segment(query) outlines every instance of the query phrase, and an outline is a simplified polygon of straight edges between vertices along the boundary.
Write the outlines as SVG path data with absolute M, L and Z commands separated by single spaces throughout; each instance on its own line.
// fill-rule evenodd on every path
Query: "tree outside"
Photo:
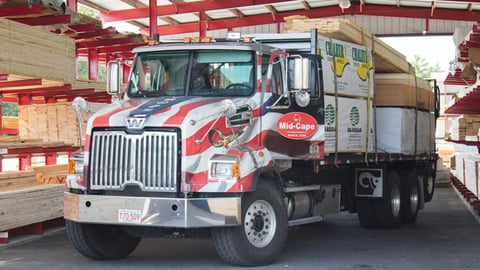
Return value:
M 414 55 L 414 59 L 411 63 L 414 68 L 415 68 L 416 74 L 416 75 L 421 78 L 426 79 L 432 78 L 431 77 L 432 72 L 439 72 L 443 71 L 438 63 L 434 66 L 433 66 L 429 63 L 422 57 L 418 55 Z

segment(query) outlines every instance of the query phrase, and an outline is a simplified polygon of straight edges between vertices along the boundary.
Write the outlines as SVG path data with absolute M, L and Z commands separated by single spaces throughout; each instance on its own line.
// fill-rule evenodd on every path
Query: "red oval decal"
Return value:
M 277 124 L 277 129 L 280 134 L 285 137 L 291 139 L 296 140 L 300 140 L 308 138 L 314 135 L 318 127 L 317 121 L 311 115 L 299 112 L 293 112 L 284 115 L 278 119 Z

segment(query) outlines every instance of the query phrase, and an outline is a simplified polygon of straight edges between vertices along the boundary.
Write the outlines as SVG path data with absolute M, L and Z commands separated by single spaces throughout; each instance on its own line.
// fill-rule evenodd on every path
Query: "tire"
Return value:
M 414 168 L 402 171 L 401 175 L 402 179 L 403 187 L 402 209 L 403 209 L 402 223 L 407 224 L 414 223 L 418 215 L 419 208 L 420 204 L 420 192 L 419 181 L 416 172 Z
M 280 190 L 274 184 L 269 181 L 263 180 L 257 186 L 257 190 L 252 193 L 246 193 L 242 199 L 242 224 L 239 226 L 218 228 L 212 229 L 212 238 L 217 252 L 222 260 L 230 264 L 245 266 L 257 266 L 270 264 L 279 257 L 287 238 L 288 220 L 286 209 Z
M 357 199 L 357 212 L 360 223 L 362 227 L 368 229 L 373 228 L 377 228 L 378 224 L 377 219 L 375 214 L 374 201 L 371 199 Z
M 84 224 L 66 220 L 66 227 L 69 240 L 79 253 L 86 257 L 96 260 L 110 260 L 121 259 L 126 257 L 135 250 L 141 240 L 141 237 L 134 237 L 129 235 L 119 226 L 95 224 Z
M 432 200 L 434 193 L 435 177 L 431 174 L 425 174 L 424 177 L 424 192 L 425 202 L 429 202 Z
M 375 209 L 375 214 L 377 218 L 378 226 L 380 228 L 396 228 L 400 226 L 402 218 L 402 189 L 398 172 L 389 169 L 387 177 L 384 181 L 384 199 L 378 200 L 373 201 Z

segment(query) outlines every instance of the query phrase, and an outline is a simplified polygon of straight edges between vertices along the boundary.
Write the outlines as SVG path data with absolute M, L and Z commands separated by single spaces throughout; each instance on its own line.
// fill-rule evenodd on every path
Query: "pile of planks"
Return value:
M 375 72 L 392 73 L 409 73 L 410 71 L 409 64 L 404 55 L 394 49 L 390 46 L 351 21 L 346 19 L 307 19 L 306 17 L 298 16 L 291 18 L 284 18 L 287 22 L 285 29 L 286 32 L 308 32 L 315 27 L 320 35 L 336 39 L 350 42 L 365 46 L 371 49 L 373 48 L 375 52 L 374 56 Z
M 462 115 L 458 117 L 453 117 L 448 119 L 447 127 L 449 134 L 449 139 L 459 141 L 472 141 L 476 142 L 479 141 L 480 121 L 480 115 Z
M 479 197 L 480 193 L 480 154 L 472 153 L 465 153 L 457 152 L 453 158 L 455 165 L 455 170 L 453 173 L 454 175 L 464 186 L 478 197 Z
M 63 184 L 51 185 L 36 183 L 35 172 L 31 171 L 25 172 L 6 172 L 0 173 L 0 231 L 3 231 L 53 219 L 58 218 L 63 216 L 63 195 L 65 188 Z
M 65 165 L 51 165 L 35 167 L 32 168 L 35 173 L 36 181 L 40 183 L 47 184 L 61 184 L 65 183 L 65 181 L 68 169 L 68 164 L 63 164 Z
M 60 81 L 70 82 L 75 80 L 75 65 L 76 61 L 75 50 L 75 40 L 65 37 L 13 21 L 4 18 L 0 18 L 0 73 L 18 75 Z
M 42 138 L 43 141 L 50 142 L 54 142 L 61 141 L 67 144 L 78 146 L 80 143 L 78 132 L 78 126 L 77 117 L 74 111 L 73 111 L 71 103 L 65 102 L 66 103 L 44 104 L 23 105 L 18 107 L 19 117 L 19 136 L 24 139 Z

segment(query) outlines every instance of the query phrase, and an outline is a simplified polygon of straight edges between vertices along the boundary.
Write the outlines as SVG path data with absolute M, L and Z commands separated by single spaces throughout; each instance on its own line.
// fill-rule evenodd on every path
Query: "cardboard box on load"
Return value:
M 376 116 L 377 118 L 377 136 L 378 152 L 397 153 L 408 155 L 415 155 L 415 109 L 397 108 L 377 108 Z M 430 153 L 434 151 L 434 142 L 433 135 L 435 131 L 435 119 L 433 113 L 428 112 L 418 111 L 417 128 L 417 145 L 416 154 Z
M 365 152 L 366 138 L 367 134 L 370 134 L 369 143 L 369 152 L 372 151 L 373 138 L 371 128 L 367 130 L 367 102 L 365 99 L 361 99 L 338 97 L 338 118 L 335 114 L 335 96 L 325 95 L 325 152 L 330 153 L 335 152 L 336 133 L 338 133 L 338 152 Z M 338 132 L 336 132 L 336 126 L 335 121 L 338 121 Z M 370 127 L 373 127 L 373 120 L 370 118 Z
M 382 107 L 409 107 L 414 108 L 418 105 L 418 109 L 432 111 L 434 110 L 435 102 L 435 97 L 431 87 L 430 83 L 420 78 L 415 79 L 415 75 L 404 73 L 389 73 L 385 74 L 375 74 L 375 101 L 377 106 Z M 417 93 L 416 89 L 418 89 L 418 93 Z
M 335 94 L 335 75 L 337 78 L 337 93 L 342 95 L 368 97 L 368 92 L 370 91 L 370 96 L 374 96 L 374 91 L 373 76 L 374 72 L 372 62 L 372 57 L 371 50 L 359 45 L 352 43 L 328 38 L 323 36 L 319 36 L 318 41 L 318 47 L 322 60 L 322 68 L 324 84 L 324 93 Z M 335 54 L 335 66 L 333 62 Z M 368 85 L 370 81 L 370 89 Z

